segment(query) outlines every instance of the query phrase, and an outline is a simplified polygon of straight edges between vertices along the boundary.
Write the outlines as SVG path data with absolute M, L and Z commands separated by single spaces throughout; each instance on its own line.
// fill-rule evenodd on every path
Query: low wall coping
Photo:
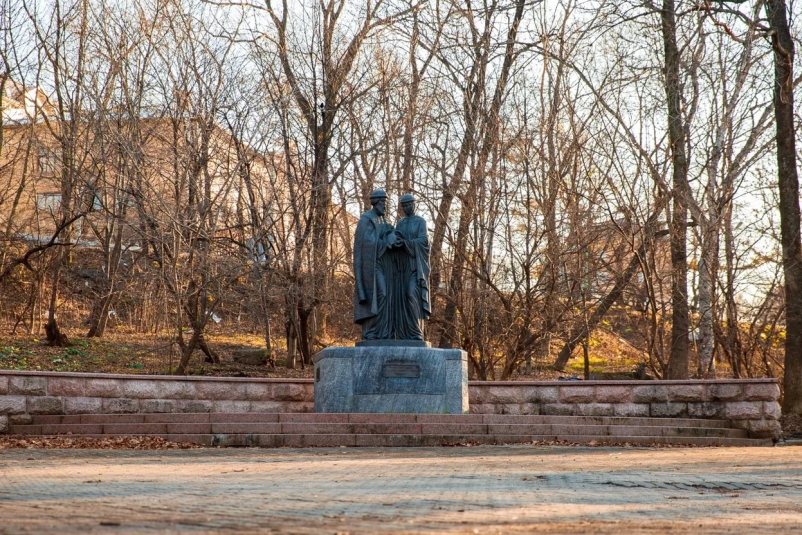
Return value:
M 721 384 L 779 384 L 779 378 L 751 378 L 749 379 L 701 379 L 679 380 L 575 380 L 553 381 L 469 381 L 469 386 L 644 386 L 667 385 L 681 385 L 696 384 L 700 385 Z
M 553 386 L 634 386 L 679 385 L 697 384 L 701 385 L 718 384 L 779 384 L 779 378 L 751 378 L 749 379 L 701 379 L 679 380 L 590 380 L 554 381 L 469 381 L 469 386 L 487 387 L 496 386 L 518 386 L 522 387 Z M 182 380 L 204 382 L 220 381 L 243 382 L 312 384 L 314 380 L 310 378 L 281 378 L 172 375 L 117 374 L 73 372 L 28 371 L 4 369 L 0 369 L 0 375 L 15 376 L 72 377 L 81 378 L 144 380 L 173 381 Z
M 169 381 L 182 380 L 205 382 L 224 381 L 239 382 L 288 383 L 296 383 L 311 384 L 315 381 L 310 378 L 279 378 L 211 376 L 166 375 L 124 374 L 91 373 L 81 372 L 24 371 L 0 369 L 0 375 L 55 377 L 70 377 L 90 379 L 117 379 L 140 380 Z

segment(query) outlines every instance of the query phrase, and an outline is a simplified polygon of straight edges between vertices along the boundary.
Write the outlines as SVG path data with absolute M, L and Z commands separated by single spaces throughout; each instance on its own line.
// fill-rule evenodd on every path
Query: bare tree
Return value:
M 311 242 L 311 287 L 299 309 L 301 343 L 305 360 L 309 359 L 310 351 L 308 347 L 311 342 L 308 322 L 311 314 L 325 300 L 329 279 L 329 241 L 331 204 L 330 151 L 339 112 L 345 102 L 354 96 L 344 92 L 348 78 L 355 66 L 364 43 L 382 29 L 407 11 L 388 12 L 382 0 L 367 2 L 357 17 L 356 29 L 348 36 L 347 27 L 342 18 L 346 3 L 340 0 L 322 2 L 311 9 L 309 14 L 314 21 L 315 35 L 306 35 L 308 46 L 314 47 L 313 62 L 309 64 L 294 52 L 296 45 L 289 40 L 302 37 L 293 33 L 295 26 L 291 23 L 292 11 L 284 0 L 280 9 L 275 9 L 271 1 L 266 1 L 262 9 L 272 25 L 271 41 L 277 52 L 284 80 L 289 86 L 293 98 L 305 121 L 311 160 L 310 172 L 311 192 L 309 201 L 310 219 L 309 238 Z
M 48 134 L 56 143 L 60 192 L 59 207 L 60 221 L 80 220 L 78 216 L 85 213 L 81 176 L 86 167 L 92 144 L 88 136 L 88 127 L 84 116 L 85 102 L 85 70 L 87 66 L 86 47 L 88 36 L 88 1 L 80 0 L 69 4 L 58 3 L 49 15 L 43 15 L 35 4 L 24 3 L 23 7 L 30 24 L 39 54 L 39 65 L 37 81 L 51 83 L 54 94 L 54 108 L 52 114 L 41 110 L 37 118 L 46 125 Z M 69 261 L 71 242 L 77 236 L 72 227 L 66 227 L 63 238 L 66 243 L 63 247 L 59 247 L 52 263 L 51 286 L 48 308 L 48 320 L 45 328 L 50 345 L 62 346 L 70 344 L 68 339 L 59 326 L 57 315 L 59 287 L 63 266 Z
M 774 108 L 776 128 L 776 147 L 778 182 L 780 201 L 781 232 L 785 281 L 786 311 L 785 368 L 783 410 L 789 414 L 802 414 L 802 302 L 795 298 L 802 289 L 802 243 L 800 239 L 799 183 L 797 172 L 795 143 L 796 129 L 794 124 L 793 77 L 794 44 L 788 23 L 786 3 L 782 0 L 766 0 L 765 7 L 770 27 L 775 70 L 774 89 Z

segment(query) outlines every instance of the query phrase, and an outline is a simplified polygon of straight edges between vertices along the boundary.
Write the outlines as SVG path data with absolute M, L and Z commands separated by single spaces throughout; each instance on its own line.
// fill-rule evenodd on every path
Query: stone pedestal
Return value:
M 337 413 L 351 412 L 358 413 L 419 413 L 460 414 L 468 412 L 467 353 L 458 349 L 436 349 L 425 347 L 364 346 L 360 347 L 332 347 L 324 349 L 315 356 L 314 412 Z

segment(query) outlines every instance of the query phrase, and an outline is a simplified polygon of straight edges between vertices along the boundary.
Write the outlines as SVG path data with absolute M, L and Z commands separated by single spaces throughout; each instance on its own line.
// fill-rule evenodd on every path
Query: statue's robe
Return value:
M 426 221 L 422 217 L 414 215 L 401 218 L 396 225 L 396 232 L 402 236 L 403 242 L 403 256 L 405 260 L 399 267 L 396 279 L 401 294 L 393 320 L 396 339 L 405 340 L 423 340 L 424 321 L 430 317 L 431 309 L 429 298 L 430 254 L 430 247 L 426 225 Z
M 355 232 L 354 243 L 354 267 L 355 283 L 354 306 L 354 321 L 363 327 L 363 339 L 392 339 L 392 330 L 388 299 L 388 277 L 392 275 L 392 268 L 385 253 L 392 238 L 393 227 L 389 224 L 374 210 L 370 210 L 361 215 Z

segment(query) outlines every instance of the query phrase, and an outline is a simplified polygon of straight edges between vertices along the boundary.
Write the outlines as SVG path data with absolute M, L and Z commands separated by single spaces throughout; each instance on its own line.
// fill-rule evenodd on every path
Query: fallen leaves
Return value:
M 110 450 L 121 449 L 144 450 L 179 449 L 188 449 L 202 447 L 195 444 L 180 442 L 170 442 L 160 437 L 138 436 L 128 436 L 93 438 L 89 437 L 78 437 L 54 436 L 52 437 L 0 437 L 0 449 L 95 449 Z
M 802 415 L 793 415 L 785 414 L 781 416 L 780 421 L 782 426 L 784 438 L 789 439 L 798 438 L 802 438 Z

